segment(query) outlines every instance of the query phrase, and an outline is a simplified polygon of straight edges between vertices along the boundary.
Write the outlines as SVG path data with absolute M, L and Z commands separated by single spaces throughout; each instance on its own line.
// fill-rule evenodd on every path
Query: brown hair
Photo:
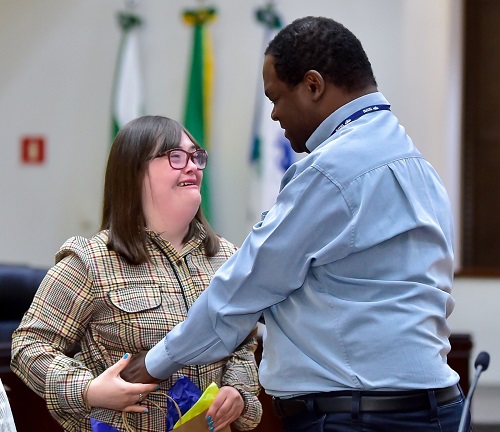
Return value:
M 109 229 L 108 247 L 123 256 L 132 264 L 140 264 L 149 261 L 149 254 L 147 248 L 147 235 L 145 229 L 145 217 L 143 213 L 141 197 L 142 191 L 142 186 L 148 162 L 156 156 L 170 149 L 179 147 L 182 132 L 186 133 L 196 146 L 200 148 L 190 133 L 180 124 L 176 121 L 162 116 L 143 116 L 131 121 L 121 128 L 115 138 L 109 154 L 105 177 L 101 229 Z M 220 240 L 207 221 L 200 207 L 189 227 L 184 243 L 193 237 L 200 237 L 202 232 L 200 225 L 204 228 L 206 234 L 203 240 L 206 256 L 213 256 L 218 252 L 220 245 Z

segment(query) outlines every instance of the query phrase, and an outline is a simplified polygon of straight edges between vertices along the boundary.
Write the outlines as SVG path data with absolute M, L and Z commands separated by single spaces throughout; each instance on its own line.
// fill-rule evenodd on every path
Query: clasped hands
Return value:
M 133 356 L 126 354 L 116 363 L 90 382 L 86 390 L 85 398 L 87 406 L 94 407 L 98 407 L 121 411 L 132 412 L 147 412 L 146 408 L 138 404 L 144 400 L 147 396 L 151 392 L 159 389 L 159 381 L 150 376 L 147 372 L 144 364 L 145 350 L 144 354 Z M 142 361 L 142 369 L 140 366 Z
M 145 366 L 145 358 L 148 351 L 141 351 L 132 356 L 126 353 L 124 357 L 93 380 L 88 387 L 86 395 L 87 404 L 91 407 L 100 407 L 120 411 L 143 413 L 147 413 L 148 409 L 140 403 L 152 392 L 159 389 L 160 380 L 156 379 L 149 374 Z M 223 385 L 207 412 L 207 417 L 211 418 L 211 425 L 210 430 L 217 431 L 234 421 L 242 414 L 244 407 L 243 398 L 235 388 Z

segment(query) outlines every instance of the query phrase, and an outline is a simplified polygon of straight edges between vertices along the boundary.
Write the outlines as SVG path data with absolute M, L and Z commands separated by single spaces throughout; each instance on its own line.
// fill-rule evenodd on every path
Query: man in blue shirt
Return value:
M 458 385 L 459 375 L 447 365 L 450 330 L 446 321 L 455 304 L 450 294 L 453 276 L 453 220 L 448 196 L 437 173 L 418 151 L 390 109 L 390 105 L 378 90 L 371 66 L 359 40 L 341 24 L 323 17 L 304 17 L 283 28 L 266 48 L 263 74 L 265 93 L 274 105 L 272 119 L 279 122 L 295 151 L 309 153 L 285 173 L 277 200 L 261 222 L 255 225 L 238 252 L 216 273 L 210 285 L 192 307 L 186 320 L 175 328 L 146 355 L 140 352 L 123 376 L 132 381 L 164 380 L 184 365 L 210 363 L 230 354 L 263 315 L 266 325 L 259 375 L 262 385 L 274 398 L 274 406 L 287 431 L 360 431 L 411 431 L 434 430 L 456 432 L 463 407 L 463 393 Z

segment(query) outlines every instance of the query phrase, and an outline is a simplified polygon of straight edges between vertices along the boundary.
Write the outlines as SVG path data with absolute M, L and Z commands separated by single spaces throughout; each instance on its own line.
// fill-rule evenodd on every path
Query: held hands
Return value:
M 212 403 L 207 412 L 207 422 L 209 427 L 209 431 L 212 432 L 218 431 L 234 421 L 242 414 L 244 407 L 244 401 L 241 395 L 235 388 L 228 386 L 224 386 L 220 388 L 219 392 Z
M 152 377 L 147 371 L 145 364 L 145 358 L 148 351 L 141 351 L 131 357 L 131 359 L 125 366 L 121 373 L 121 377 L 125 380 L 131 383 L 158 383 L 161 381 Z
M 86 395 L 86 402 L 91 407 L 100 407 L 119 411 L 134 412 L 147 412 L 146 407 L 137 404 L 143 401 L 151 391 L 157 390 L 158 384 L 133 384 L 122 379 L 120 375 L 123 370 L 130 362 L 131 358 L 129 354 L 125 354 L 124 357 L 93 380 L 89 384 Z
M 92 407 L 98 407 L 129 412 L 147 412 L 144 406 L 139 405 L 151 392 L 157 390 L 159 381 L 149 375 L 146 370 L 144 361 L 147 351 L 142 351 L 132 357 L 128 354 L 93 380 L 88 387 L 86 395 L 87 404 Z M 244 409 L 244 401 L 241 395 L 235 388 L 228 386 L 222 386 L 207 412 L 207 420 L 209 431 L 214 432 L 220 430 L 240 417 Z

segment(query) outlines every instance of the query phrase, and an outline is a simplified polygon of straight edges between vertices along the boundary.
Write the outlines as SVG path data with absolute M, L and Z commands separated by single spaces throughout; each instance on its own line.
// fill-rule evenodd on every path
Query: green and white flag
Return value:
M 210 153 L 210 147 L 209 143 L 210 135 L 214 66 L 214 60 L 208 25 L 217 16 L 214 8 L 200 8 L 195 10 L 188 10 L 183 13 L 183 18 L 186 23 L 193 26 L 193 40 L 192 53 L 186 101 L 184 117 L 184 125 L 199 144 Z M 201 189 L 202 199 L 201 207 L 206 218 L 211 222 L 210 181 L 210 175 L 209 164 L 204 171 L 204 178 Z
M 122 33 L 117 63 L 115 73 L 112 98 L 112 140 L 114 138 L 121 127 L 131 120 L 144 114 L 144 106 L 143 81 L 141 67 L 139 43 L 139 32 L 141 23 L 141 19 L 136 15 L 128 12 L 120 12 L 118 15 L 118 20 Z

